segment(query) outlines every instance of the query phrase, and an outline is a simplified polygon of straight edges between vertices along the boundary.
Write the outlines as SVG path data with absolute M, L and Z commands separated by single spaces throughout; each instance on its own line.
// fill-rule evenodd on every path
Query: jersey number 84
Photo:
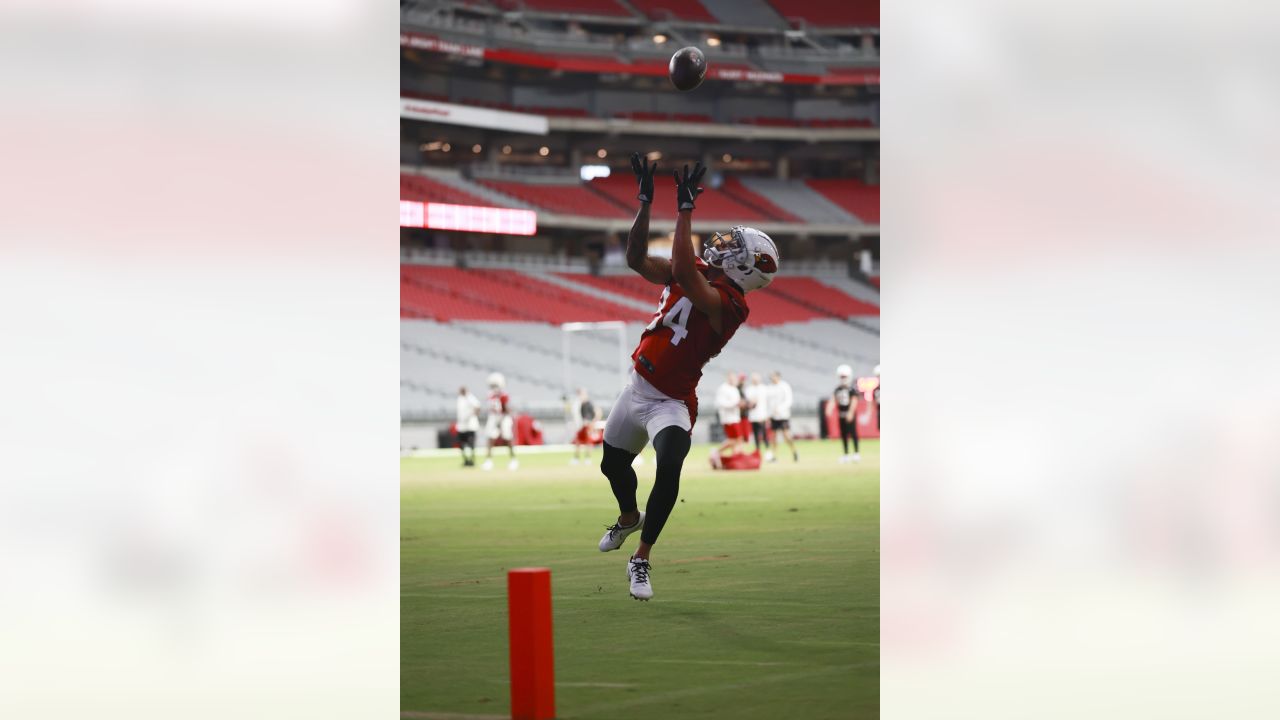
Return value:
M 663 316 L 663 310 L 669 297 L 671 289 L 669 285 L 664 288 L 661 295 L 657 311 L 645 330 L 649 331 L 654 329 L 658 326 L 659 322 L 672 329 L 671 345 L 678 345 L 689 334 L 686 326 L 693 307 L 692 303 L 688 297 L 681 297 Z

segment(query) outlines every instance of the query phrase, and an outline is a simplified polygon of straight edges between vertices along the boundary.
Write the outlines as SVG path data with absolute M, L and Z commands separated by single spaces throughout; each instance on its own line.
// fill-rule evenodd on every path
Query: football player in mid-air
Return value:
M 768 285 L 777 271 L 779 257 L 775 243 L 764 233 L 749 227 L 734 226 L 727 236 L 717 233 L 706 244 L 702 261 L 695 256 L 691 236 L 691 220 L 705 168 L 699 163 L 675 172 L 678 215 L 670 260 L 648 256 L 650 204 L 654 198 L 654 173 L 657 166 L 633 153 L 631 163 L 639 185 L 640 207 L 628 237 L 626 254 L 629 267 L 654 284 L 663 287 L 657 309 L 635 349 L 629 383 L 621 391 L 606 422 L 601 470 L 609 481 L 621 513 L 598 543 L 601 552 L 619 549 L 629 534 L 641 531 L 639 546 L 626 564 L 631 596 L 642 601 L 651 598 L 650 554 L 676 502 L 682 465 L 690 447 L 690 436 L 697 413 L 696 387 L 706 363 L 718 354 L 749 314 L 745 294 Z M 656 476 L 644 513 L 637 508 L 637 477 L 631 463 L 651 439 L 656 455 Z

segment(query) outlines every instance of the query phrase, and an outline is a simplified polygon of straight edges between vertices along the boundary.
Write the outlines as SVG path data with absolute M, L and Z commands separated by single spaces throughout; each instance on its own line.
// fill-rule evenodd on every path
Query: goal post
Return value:
M 626 337 L 626 324 L 621 321 L 605 321 L 601 322 L 571 322 L 562 324 L 562 374 L 563 392 L 568 398 L 573 396 L 573 373 L 572 339 L 575 334 L 586 332 L 601 332 L 615 335 L 617 343 L 617 357 L 619 377 L 618 389 L 622 388 L 626 383 L 629 366 Z

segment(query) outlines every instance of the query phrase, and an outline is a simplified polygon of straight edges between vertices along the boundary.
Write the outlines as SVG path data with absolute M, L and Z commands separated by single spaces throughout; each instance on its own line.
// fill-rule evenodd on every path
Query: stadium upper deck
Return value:
M 699 160 L 711 168 L 693 231 L 704 234 L 743 222 L 771 233 L 788 259 L 825 259 L 865 267 L 879 255 L 878 4 L 859 2 L 716 0 L 686 3 L 593 0 L 407 1 L 402 3 L 401 185 L 403 241 L 406 247 L 554 253 L 611 262 L 635 215 L 635 199 L 627 157 L 635 150 L 660 158 L 664 169 Z M 485 235 L 479 224 L 431 223 L 429 206 L 442 203 L 480 208 L 485 223 L 513 210 L 535 217 L 513 236 Z M 675 92 L 665 75 L 669 54 L 684 45 L 697 45 L 708 55 L 709 79 L 693 93 Z M 655 204 L 650 229 L 657 241 L 674 226 L 673 211 L 667 204 Z

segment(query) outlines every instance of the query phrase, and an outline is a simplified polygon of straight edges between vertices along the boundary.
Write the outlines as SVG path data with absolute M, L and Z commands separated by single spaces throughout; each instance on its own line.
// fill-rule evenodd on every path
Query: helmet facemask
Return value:
M 708 265 L 722 269 L 729 267 L 745 264 L 747 254 L 746 243 L 739 228 L 735 227 L 731 230 L 730 235 L 726 236 L 719 232 L 715 233 L 704 250 L 703 259 Z
M 731 229 L 729 237 L 717 232 L 708 243 L 704 251 L 704 259 L 708 264 L 721 270 L 746 293 L 769 284 L 778 269 L 775 246 L 768 236 L 752 228 L 737 226 Z

